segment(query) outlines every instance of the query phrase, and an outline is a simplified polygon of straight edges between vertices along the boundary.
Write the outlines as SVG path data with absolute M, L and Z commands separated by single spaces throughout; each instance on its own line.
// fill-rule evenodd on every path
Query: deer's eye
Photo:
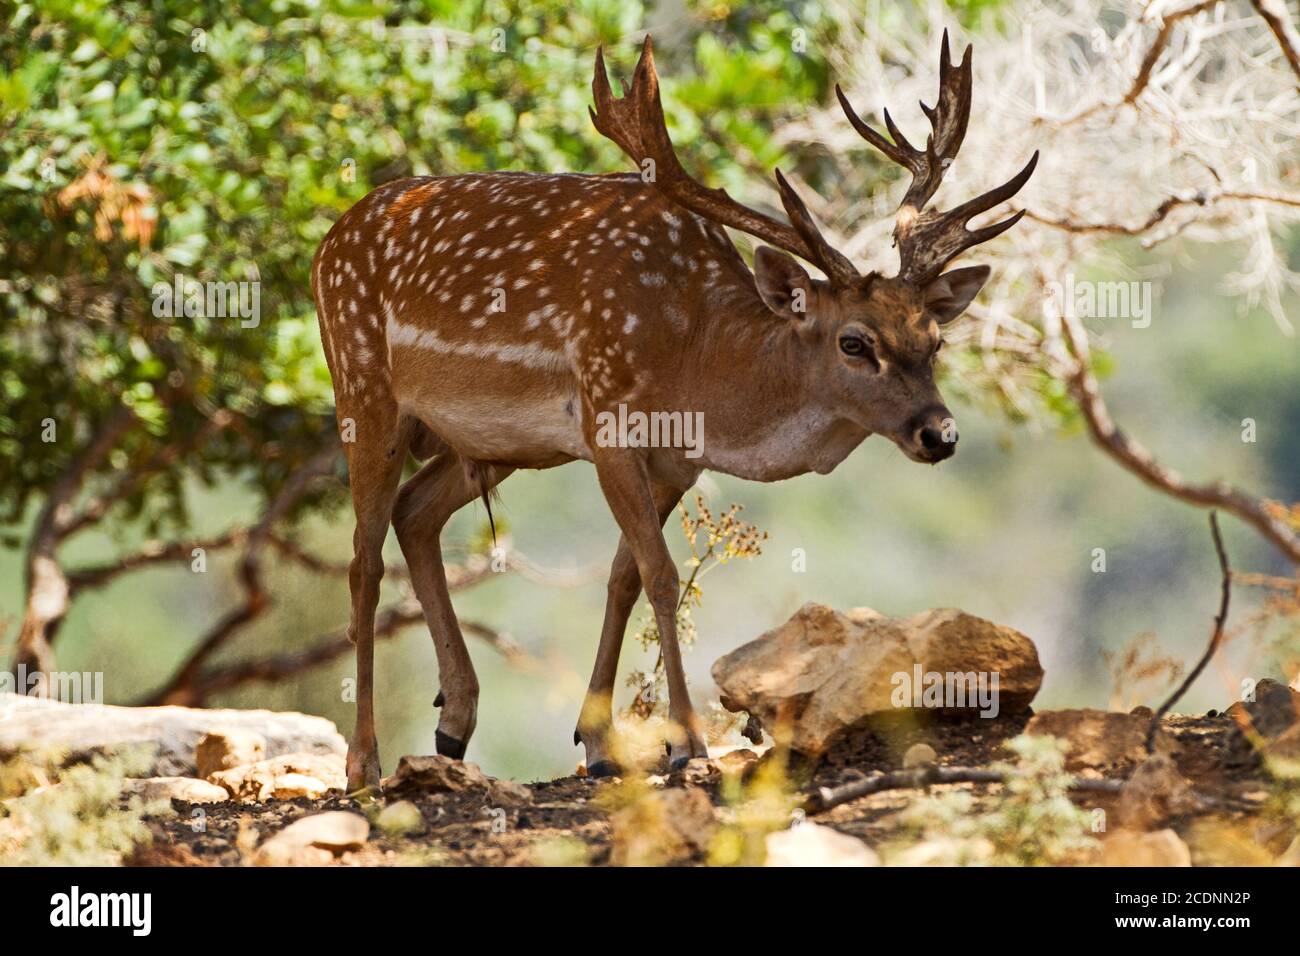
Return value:
M 860 335 L 842 335 L 838 341 L 841 352 L 847 356 L 854 358 L 865 359 L 874 367 L 879 369 L 880 364 L 872 344 Z

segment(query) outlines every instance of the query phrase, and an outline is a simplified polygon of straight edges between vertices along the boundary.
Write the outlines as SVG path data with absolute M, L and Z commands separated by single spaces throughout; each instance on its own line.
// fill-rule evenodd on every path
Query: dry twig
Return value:
M 805 797 L 802 807 L 807 814 L 819 814 L 842 804 L 882 791 L 901 789 L 923 789 L 936 784 L 973 783 L 980 784 L 1003 784 L 1014 775 L 996 769 L 930 765 L 902 771 L 874 774 L 834 788 L 822 787 Z M 1118 794 L 1123 787 L 1125 780 L 1075 778 L 1070 785 L 1070 789 L 1079 792 L 1094 792 Z
M 1213 540 L 1221 571 L 1221 599 L 1212 634 L 1206 650 L 1196 665 L 1179 686 L 1153 715 L 1146 739 L 1146 750 L 1153 754 L 1156 734 L 1163 718 L 1198 678 L 1218 649 L 1222 641 L 1225 623 L 1229 607 L 1231 584 L 1231 570 L 1222 539 L 1215 512 L 1211 512 L 1209 518 Z

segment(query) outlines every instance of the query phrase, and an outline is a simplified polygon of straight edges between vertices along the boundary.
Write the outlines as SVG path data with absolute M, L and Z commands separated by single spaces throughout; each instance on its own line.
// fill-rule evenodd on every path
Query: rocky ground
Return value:
M 340 794 L 247 802 L 175 803 L 176 816 L 151 822 L 155 842 L 130 862 L 140 865 L 219 865 L 309 863 L 354 866 L 421 865 L 541 865 L 557 863 L 610 864 L 621 835 L 604 793 L 621 785 L 616 781 L 596 781 L 577 775 L 529 785 L 501 784 L 477 773 L 451 778 L 439 758 L 426 758 L 429 765 L 381 799 L 356 799 Z M 1183 845 L 1192 863 L 1223 862 L 1209 858 L 1210 848 L 1195 836 L 1199 821 L 1251 833 L 1261 817 L 1263 784 L 1257 762 L 1232 716 L 1171 717 L 1164 724 L 1180 775 L 1214 804 L 1157 807 L 1143 832 L 1174 831 L 1179 841 L 1171 852 L 1176 856 Z M 831 749 L 814 771 L 805 789 L 839 786 L 875 771 L 900 768 L 902 755 L 918 743 L 933 747 L 939 766 L 983 767 L 1007 758 L 1001 743 L 1024 730 L 1028 715 L 996 719 L 940 719 L 923 726 L 896 721 L 853 730 Z M 855 800 L 807 819 L 875 847 L 898 835 L 898 815 L 917 795 L 917 790 L 900 788 Z M 649 780 L 652 789 L 698 793 L 720 814 L 728 808 L 722 774 L 703 768 Z M 1080 768 L 1079 772 L 1096 778 L 1122 780 L 1141 762 L 1120 750 L 1097 751 L 1092 759 L 1109 765 Z M 1286 852 L 1291 835 L 1282 827 L 1238 850 L 1234 862 L 1259 862 Z M 285 839 L 288 825 L 341 811 L 325 834 Z M 1111 820 L 1122 820 L 1121 795 L 1087 793 L 1077 798 L 1080 805 L 1104 810 Z M 937 786 L 938 791 L 962 789 L 987 799 L 999 788 L 991 784 L 957 784 Z M 676 863 L 704 862 L 706 848 L 686 846 Z
M 726 707 L 747 718 L 755 745 L 728 746 L 676 773 L 655 765 L 621 778 L 592 781 L 581 774 L 526 785 L 493 779 L 473 765 L 433 756 L 404 756 L 379 793 L 345 795 L 344 742 L 330 723 L 298 714 L 149 708 L 80 708 L 21 698 L 0 699 L 0 756 L 35 739 L 67 750 L 71 758 L 145 741 L 155 748 L 152 763 L 121 798 L 155 800 L 148 824 L 153 840 L 125 861 L 135 865 L 330 865 L 335 866 L 769 863 L 779 865 L 987 862 L 1029 862 L 1179 865 L 1300 865 L 1295 789 L 1277 769 L 1300 758 L 1300 694 L 1276 681 L 1260 681 L 1250 699 L 1201 716 L 1169 715 L 1147 749 L 1151 711 L 1031 710 L 1043 676 L 1032 641 L 1012 630 L 951 610 L 892 620 L 863 609 L 844 614 L 810 604 L 785 624 L 719 660 L 712 671 Z M 997 716 L 979 705 L 894 697 L 898 675 L 930 672 L 1002 674 Z M 1051 760 L 1028 778 L 1025 742 L 1046 739 Z M 789 745 L 772 747 L 774 733 Z

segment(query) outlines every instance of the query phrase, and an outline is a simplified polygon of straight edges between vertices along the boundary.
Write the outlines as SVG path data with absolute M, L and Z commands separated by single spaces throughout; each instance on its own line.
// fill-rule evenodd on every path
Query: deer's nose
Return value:
M 918 435 L 918 439 L 923 448 L 930 452 L 934 452 L 947 444 L 944 440 L 942 430 L 933 426 L 927 425 L 922 428 Z
M 922 450 L 931 461 L 940 461 L 951 457 L 955 452 L 958 436 L 950 414 L 944 409 L 935 409 L 922 416 L 912 435 L 915 446 Z

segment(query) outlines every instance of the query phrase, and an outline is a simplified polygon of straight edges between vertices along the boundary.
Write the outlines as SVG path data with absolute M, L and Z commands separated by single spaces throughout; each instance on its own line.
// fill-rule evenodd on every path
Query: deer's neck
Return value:
M 698 348 L 693 348 L 688 389 L 702 412 L 704 433 L 702 463 L 708 468 L 750 480 L 775 481 L 811 472 L 829 473 L 870 433 L 842 417 L 822 398 L 823 392 L 809 374 L 809 351 L 818 346 L 799 335 L 792 323 L 774 316 L 761 302 L 749 275 L 747 288 L 739 282 L 725 293 L 726 308 L 700 321 Z

